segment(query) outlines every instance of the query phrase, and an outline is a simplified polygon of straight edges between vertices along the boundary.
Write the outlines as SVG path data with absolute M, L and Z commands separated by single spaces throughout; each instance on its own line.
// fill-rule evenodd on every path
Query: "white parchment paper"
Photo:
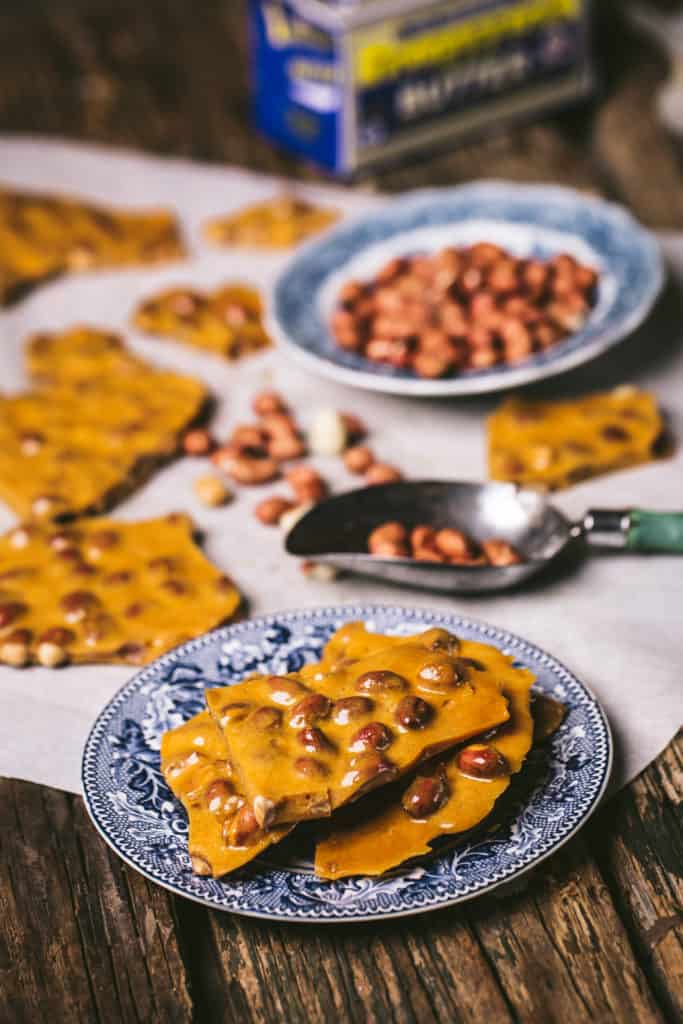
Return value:
M 398 463 L 407 476 L 481 480 L 485 474 L 484 416 L 499 402 L 497 397 L 456 401 L 416 401 L 355 391 L 304 373 L 281 348 L 233 365 L 177 344 L 141 337 L 127 327 L 137 300 L 173 283 L 212 287 L 230 280 L 246 280 L 267 291 L 287 256 L 246 250 L 214 250 L 201 243 L 199 228 L 204 219 L 271 195 L 285 183 L 242 171 L 31 138 L 0 138 L 0 183 L 67 192 L 110 203 L 165 205 L 176 208 L 192 250 L 190 263 L 60 279 L 39 288 L 11 310 L 0 313 L 2 388 L 9 391 L 23 387 L 22 341 L 31 331 L 60 329 L 79 321 L 125 332 L 131 346 L 151 360 L 204 378 L 218 398 L 215 432 L 223 437 L 234 422 L 248 420 L 250 399 L 257 389 L 271 385 L 283 391 L 305 425 L 316 408 L 328 406 L 357 413 L 371 425 L 371 444 L 381 458 Z M 180 508 L 190 513 L 206 532 L 206 554 L 238 581 L 253 614 L 340 601 L 377 601 L 445 607 L 511 629 L 556 655 L 596 692 L 609 716 L 618 746 L 612 788 L 630 781 L 666 745 L 683 719 L 683 557 L 596 553 L 557 565 L 515 594 L 451 599 L 349 578 L 322 585 L 303 578 L 296 561 L 283 553 L 280 531 L 262 527 L 251 515 L 252 506 L 268 493 L 286 493 L 285 486 L 240 490 L 234 503 L 224 509 L 208 510 L 193 495 L 192 480 L 207 469 L 202 459 L 182 459 L 162 471 L 111 514 L 133 520 Z M 0 774 L 80 792 L 80 754 L 93 717 L 132 673 L 126 667 L 86 666 L 60 670 L 0 668 Z M 590 366 L 535 389 L 539 394 L 556 395 L 630 382 L 654 389 L 670 417 L 674 436 L 683 439 L 683 305 L 683 236 L 661 239 L 672 267 L 672 281 L 650 322 L 633 337 Z M 589 481 L 557 496 L 557 504 L 569 515 L 580 515 L 590 506 L 683 509 L 683 454 L 672 459 Z M 300 194 L 336 205 L 350 217 L 383 201 L 365 192 L 297 185 Z M 358 485 L 337 459 L 317 459 L 317 466 L 338 489 Z M 0 506 L 0 530 L 13 525 L 12 513 Z

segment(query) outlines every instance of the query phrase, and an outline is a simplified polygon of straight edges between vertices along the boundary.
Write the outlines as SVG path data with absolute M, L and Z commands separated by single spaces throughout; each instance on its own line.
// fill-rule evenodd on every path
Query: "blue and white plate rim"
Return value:
M 298 246 L 285 268 L 279 273 L 274 284 L 266 316 L 268 330 L 301 366 L 340 383 L 367 390 L 411 397 L 454 397 L 483 394 L 515 388 L 567 372 L 599 356 L 627 337 L 642 324 L 651 311 L 663 287 L 665 279 L 664 260 L 657 239 L 621 204 L 562 185 L 539 183 L 526 184 L 497 179 L 482 179 L 464 184 L 415 189 L 398 195 L 388 195 L 384 205 L 357 215 L 352 215 Z M 379 214 L 399 208 L 403 210 L 452 195 L 455 199 L 470 195 L 475 199 L 501 199 L 507 193 L 515 200 L 535 200 L 541 209 L 544 201 L 576 208 L 582 206 L 617 222 L 631 235 L 647 259 L 651 279 L 639 305 L 627 316 L 612 324 L 607 323 L 593 341 L 566 352 L 561 347 L 543 354 L 541 364 L 530 361 L 517 366 L 494 367 L 488 370 L 436 380 L 393 376 L 374 367 L 372 371 L 346 367 L 316 352 L 312 352 L 292 337 L 277 311 L 277 290 L 300 260 Z
M 555 853 L 576 835 L 602 802 L 612 772 L 614 747 L 610 724 L 602 706 L 592 690 L 551 654 L 516 634 L 477 619 L 440 609 L 380 604 L 358 605 L 347 603 L 330 606 L 317 606 L 271 613 L 213 630 L 174 649 L 143 668 L 118 690 L 97 716 L 87 737 L 82 756 L 82 781 L 85 806 L 94 828 L 118 857 L 145 877 L 168 891 L 214 910 L 220 910 L 258 919 L 294 923 L 359 923 L 397 917 L 405 917 L 452 906 L 487 893 L 501 885 L 517 880 Z M 482 642 L 489 642 L 510 654 L 517 651 L 533 658 L 579 690 L 588 701 L 602 732 L 601 740 L 605 750 L 603 768 L 595 785 L 590 802 L 578 819 L 552 847 L 530 858 L 523 858 L 519 865 L 452 898 L 439 899 L 391 910 L 364 914 L 342 913 L 337 914 L 283 913 L 224 905 L 219 901 L 190 892 L 180 884 L 157 877 L 125 852 L 111 835 L 95 807 L 98 794 L 91 792 L 87 780 L 92 761 L 97 755 L 99 742 L 110 719 L 161 668 L 173 665 L 179 658 L 205 647 L 231 639 L 250 629 L 265 630 L 280 625 L 323 616 L 337 622 L 360 620 L 367 622 L 386 615 L 427 628 L 434 626 L 471 631 Z

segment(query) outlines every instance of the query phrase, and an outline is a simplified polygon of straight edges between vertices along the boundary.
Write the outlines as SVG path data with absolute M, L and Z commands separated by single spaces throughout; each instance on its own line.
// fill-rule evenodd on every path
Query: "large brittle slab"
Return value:
M 62 518 L 92 511 L 99 511 L 130 490 L 179 449 L 182 433 L 199 415 L 208 397 L 205 388 L 198 380 L 155 368 L 132 354 L 115 334 L 81 326 L 58 334 L 39 334 L 27 346 L 27 367 L 38 387 L 32 392 L 0 399 L 0 496 L 23 518 Z
M 608 471 L 638 464 L 655 458 L 663 432 L 663 421 L 654 396 L 630 386 L 622 386 L 611 391 L 566 401 L 529 401 L 514 397 L 506 400 L 488 420 L 488 458 L 490 478 L 555 490 Z
M 425 759 L 473 735 L 508 720 L 508 708 L 497 680 L 485 671 L 472 677 L 457 654 L 458 639 L 436 628 L 353 662 L 338 662 L 330 673 L 307 680 L 316 688 L 290 677 L 260 676 L 233 686 L 207 690 L 207 706 L 224 733 L 237 782 L 263 827 L 328 816 L 332 811 L 374 788 L 392 781 Z
M 71 661 L 79 663 L 112 662 L 144 664 L 187 639 L 193 638 L 231 618 L 241 600 L 235 585 L 206 559 L 193 540 L 193 524 L 186 515 L 175 514 L 140 522 L 121 522 L 103 519 L 82 519 L 66 526 L 26 522 L 0 537 L 0 661 L 17 667 L 36 662 L 52 667 Z
M 189 826 L 188 849 L 193 870 L 197 874 L 218 877 L 242 866 L 271 845 L 282 840 L 290 832 L 288 828 L 266 831 L 259 827 L 244 799 L 235 786 L 227 745 L 220 729 L 205 710 L 178 727 L 164 734 L 161 743 L 161 765 L 165 780 L 174 794 L 182 803 L 187 813 Z
M 133 323 L 141 330 L 154 335 L 166 336 L 223 356 L 231 360 L 269 346 L 271 341 L 262 323 L 263 306 L 258 292 L 247 285 L 227 285 L 208 293 L 188 288 L 174 288 L 166 290 L 142 302 L 134 313 Z
M 60 273 L 94 268 L 153 263 L 181 258 L 184 252 L 176 217 L 167 210 L 121 211 L 65 197 L 6 189 L 0 189 L 0 305 L 5 304 L 40 280 Z
M 285 195 L 250 205 L 231 215 L 212 219 L 204 225 L 204 233 L 207 240 L 218 245 L 244 245 L 271 248 L 286 248 L 298 243 L 330 226 L 338 220 L 340 214 L 336 210 L 319 207 L 303 198 Z
M 320 877 L 332 879 L 358 874 L 379 875 L 411 858 L 430 853 L 430 843 L 442 836 L 460 833 L 475 827 L 490 814 L 497 800 L 509 786 L 512 774 L 520 771 L 532 743 L 533 731 L 530 688 L 535 677 L 527 670 L 512 667 L 512 659 L 491 646 L 462 640 L 459 655 L 468 665 L 472 680 L 486 671 L 499 680 L 503 693 L 509 700 L 510 719 L 486 734 L 485 738 L 455 753 L 443 756 L 415 777 L 409 784 L 393 791 L 390 800 L 385 795 L 380 806 L 368 807 L 361 804 L 348 809 L 345 821 L 333 822 L 331 832 L 316 845 L 315 870 Z M 353 637 L 346 648 L 374 646 L 384 652 L 387 644 L 397 644 L 396 638 L 366 634 Z

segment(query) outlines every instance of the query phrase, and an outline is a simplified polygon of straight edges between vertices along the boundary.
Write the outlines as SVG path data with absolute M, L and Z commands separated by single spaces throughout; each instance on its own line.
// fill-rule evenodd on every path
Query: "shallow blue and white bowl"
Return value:
M 602 797 L 610 772 L 613 751 L 608 723 L 598 703 L 582 683 L 550 655 L 510 633 L 452 614 L 390 606 L 340 606 L 275 614 L 220 629 L 177 648 L 138 673 L 101 712 L 93 726 L 84 750 L 82 778 L 87 809 L 99 833 L 126 862 L 168 890 L 215 908 L 275 920 L 323 922 L 354 921 L 412 914 L 453 904 L 486 891 L 525 872 L 564 844 L 588 818 Z M 498 646 L 537 675 L 536 689 L 567 704 L 568 711 L 532 791 L 510 806 L 496 833 L 451 844 L 430 858 L 396 870 L 381 878 L 356 877 L 332 882 L 315 878 L 308 853 L 277 846 L 223 881 L 193 875 L 186 845 L 186 815 L 167 787 L 160 771 L 159 747 L 162 734 L 204 709 L 204 688 L 237 682 L 255 671 L 281 673 L 293 671 L 318 658 L 327 639 L 345 622 L 361 619 L 371 631 L 405 636 L 438 625 L 467 638 Z
M 664 279 L 662 255 L 655 239 L 624 208 L 567 188 L 488 181 L 451 188 L 419 190 L 388 201 L 374 212 L 342 224 L 299 249 L 275 283 L 269 328 L 305 367 L 343 383 L 372 390 L 412 396 L 443 396 L 470 395 L 520 386 L 567 371 L 603 353 L 634 331 L 650 312 Z M 596 302 L 583 328 L 545 352 L 535 354 L 523 363 L 462 372 L 450 378 L 425 381 L 411 372 L 376 363 L 337 347 L 328 326 L 342 284 L 349 279 L 369 279 L 392 257 L 483 241 L 493 241 L 519 257 L 546 258 L 565 251 L 600 271 Z

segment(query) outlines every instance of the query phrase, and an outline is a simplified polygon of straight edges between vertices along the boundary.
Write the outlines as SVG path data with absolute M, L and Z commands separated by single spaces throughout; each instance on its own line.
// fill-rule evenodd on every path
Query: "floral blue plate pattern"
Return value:
M 482 393 L 519 386 L 566 371 L 596 357 L 627 336 L 645 319 L 663 284 L 663 262 L 656 240 L 622 207 L 557 186 L 523 186 L 493 181 L 442 189 L 422 190 L 389 201 L 375 212 L 342 224 L 298 250 L 275 284 L 270 328 L 309 369 L 350 385 L 378 391 L 415 396 L 451 396 Z M 434 251 L 444 246 L 469 244 L 479 240 L 492 240 L 521 257 L 544 258 L 563 250 L 601 271 L 596 304 L 583 328 L 548 351 L 535 354 L 524 363 L 462 373 L 446 380 L 422 380 L 410 372 L 371 362 L 336 345 L 327 326 L 341 285 L 351 278 L 370 279 L 392 256 Z
M 568 840 L 594 810 L 605 789 L 611 765 L 612 747 L 608 723 L 597 701 L 569 671 L 548 654 L 510 633 L 452 614 L 390 606 L 341 606 L 275 614 L 224 628 L 182 645 L 138 673 L 110 702 L 95 721 L 83 753 L 83 786 L 88 812 L 101 835 L 124 860 L 152 880 L 178 894 L 219 909 L 276 920 L 330 922 L 407 915 L 452 904 L 479 894 L 529 869 Z M 405 636 L 438 624 L 468 638 L 498 646 L 537 675 L 537 689 L 564 702 L 569 710 L 531 790 L 509 806 L 496 831 L 445 846 L 431 858 L 405 866 L 381 878 L 359 877 L 330 882 L 314 877 L 308 850 L 291 852 L 291 839 L 223 881 L 194 876 L 186 849 L 186 818 L 160 774 L 159 750 L 161 735 L 204 708 L 204 688 L 236 682 L 255 671 L 280 673 L 297 670 L 304 663 L 318 659 L 326 641 L 343 622 L 361 619 L 373 631 Z

